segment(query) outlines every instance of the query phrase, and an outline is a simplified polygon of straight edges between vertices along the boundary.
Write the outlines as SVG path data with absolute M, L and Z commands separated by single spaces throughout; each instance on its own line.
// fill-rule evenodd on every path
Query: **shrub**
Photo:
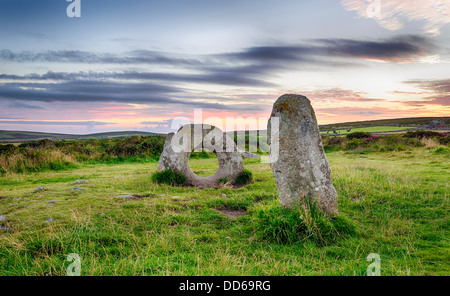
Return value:
M 0 143 L 0 155 L 3 154 L 11 154 L 15 152 L 15 146 L 11 144 L 1 145 Z
M 239 173 L 235 180 L 236 185 L 237 184 L 241 184 L 242 185 L 247 184 L 251 182 L 253 178 L 252 172 L 246 169 L 243 170 L 243 171 Z
M 371 133 L 367 132 L 354 132 L 349 134 L 348 135 L 347 133 L 346 138 L 350 140 L 355 139 L 359 139 L 370 138 L 372 136 Z
M 338 150 L 342 147 L 346 140 L 344 137 L 322 137 L 323 145 L 325 152 L 329 152 Z
M 419 130 L 417 131 L 408 131 L 404 136 L 404 137 L 411 138 L 416 138 L 420 139 L 424 138 L 431 139 L 436 138 L 440 138 L 444 136 L 442 133 L 431 131 L 427 131 Z
M 326 245 L 334 241 L 339 237 L 356 234 L 355 226 L 343 216 L 327 217 L 320 211 L 315 203 L 309 198 L 305 198 L 296 208 L 290 209 L 279 206 L 261 210 L 256 214 L 256 224 L 255 222 L 256 231 L 261 239 L 281 244 L 290 244 L 310 240 L 320 245 Z
M 448 136 L 442 137 L 443 138 L 439 139 L 439 143 L 442 145 L 448 145 L 446 146 L 450 145 L 450 136 L 446 135 Z
M 19 148 L 46 148 L 55 147 L 55 142 L 49 139 L 41 139 L 41 140 L 30 142 L 23 143 L 19 145 Z
M 345 139 L 342 137 L 329 137 L 326 142 L 327 142 L 327 145 L 340 145 L 344 143 Z
M 363 142 L 363 140 L 361 139 L 360 139 L 357 138 L 353 139 L 346 144 L 346 149 L 348 150 L 352 150 L 357 148 L 361 146 L 362 146 Z
M 378 136 L 370 136 L 372 137 L 364 138 L 364 143 L 369 144 L 369 143 L 373 143 L 377 142 L 380 137 Z
M 152 175 L 152 181 L 159 184 L 167 184 L 173 186 L 177 186 L 186 184 L 186 178 L 180 173 L 173 170 L 172 170 L 167 169 L 160 172 L 157 172 Z

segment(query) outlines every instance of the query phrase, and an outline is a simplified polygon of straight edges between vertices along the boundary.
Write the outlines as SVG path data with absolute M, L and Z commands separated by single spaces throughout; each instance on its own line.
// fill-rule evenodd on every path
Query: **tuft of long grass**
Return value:
M 1 173 L 19 173 L 36 172 L 48 170 L 59 170 L 69 168 L 74 168 L 78 163 L 72 155 L 68 155 L 58 150 L 37 150 L 33 148 L 27 148 L 24 154 L 0 155 L 0 161 Z
M 356 234 L 356 227 L 343 215 L 331 217 L 327 216 L 320 211 L 316 203 L 311 198 L 305 197 L 299 200 L 301 201 L 293 208 L 286 208 L 278 205 L 262 209 L 257 212 L 255 224 L 256 231 L 262 239 L 281 244 L 290 244 L 311 241 L 323 246 L 335 242 L 338 238 Z
M 173 186 L 180 186 L 186 184 L 186 178 L 180 173 L 173 170 L 165 169 L 164 171 L 158 172 L 153 173 L 151 178 L 153 182 L 160 184 L 165 184 Z
M 253 176 L 252 172 L 247 169 L 244 169 L 243 171 L 239 173 L 237 177 L 236 177 L 234 182 L 237 184 L 243 185 L 248 184 L 253 180 Z

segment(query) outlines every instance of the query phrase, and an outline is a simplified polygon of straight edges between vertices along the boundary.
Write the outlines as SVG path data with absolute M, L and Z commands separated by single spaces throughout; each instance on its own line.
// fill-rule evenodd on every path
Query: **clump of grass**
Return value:
M 435 150 L 434 151 L 435 154 L 449 154 L 450 152 L 450 150 L 448 148 L 440 147 Z
M 218 181 L 219 184 L 226 184 L 228 181 L 228 179 L 226 178 L 219 178 Z
M 236 185 L 237 184 L 244 185 L 249 183 L 253 180 L 253 176 L 252 172 L 246 169 L 243 170 L 243 171 L 239 173 L 235 180 Z
M 153 174 L 151 178 L 153 182 L 160 184 L 167 184 L 171 186 L 178 186 L 185 185 L 186 183 L 186 178 L 181 174 L 180 173 L 173 170 L 172 170 L 167 169 L 160 172 L 157 172 Z
M 286 208 L 279 205 L 260 210 L 256 215 L 256 230 L 261 239 L 280 244 L 292 244 L 309 240 L 323 246 L 331 243 L 335 241 L 340 237 L 352 235 L 356 234 L 356 228 L 348 219 L 341 215 L 337 216 L 329 217 L 320 211 L 317 205 L 309 198 L 305 198 L 294 208 Z

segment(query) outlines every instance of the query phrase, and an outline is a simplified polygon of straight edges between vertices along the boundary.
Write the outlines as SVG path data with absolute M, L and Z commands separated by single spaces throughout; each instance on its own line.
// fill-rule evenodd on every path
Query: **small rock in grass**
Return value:
M 42 190 L 45 190 L 45 188 L 41 186 L 36 188 L 35 187 L 34 192 L 37 192 Z
M 134 196 L 129 194 L 127 195 L 117 195 L 116 198 L 133 198 Z
M 245 158 L 249 158 L 253 159 L 257 158 L 261 158 L 261 156 L 257 155 L 257 154 L 245 151 L 242 151 L 240 152 L 243 157 Z
M 0 221 L 5 221 L 6 220 L 6 216 L 0 216 Z
M 18 198 L 14 201 L 19 201 L 23 198 Z
M 7 226 L 0 225 L 0 230 L 11 230 L 11 227 Z
M 55 200 L 50 200 L 49 203 L 52 204 L 56 202 Z
M 81 188 L 73 188 L 72 191 L 83 191 L 83 189 Z
M 159 197 L 166 197 L 166 195 L 162 194 L 160 194 Z
M 221 194 L 222 197 L 229 197 L 225 194 Z
M 75 185 L 73 184 L 76 184 L 89 183 L 89 181 L 87 180 L 82 180 L 84 179 L 80 180 L 77 180 L 69 184 Z
M 52 222 L 55 220 L 52 218 L 50 218 L 44 221 L 45 222 Z

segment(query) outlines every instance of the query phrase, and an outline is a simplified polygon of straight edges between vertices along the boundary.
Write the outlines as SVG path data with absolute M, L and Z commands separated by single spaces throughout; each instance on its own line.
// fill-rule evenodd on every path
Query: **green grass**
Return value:
M 433 120 L 443 120 L 448 126 L 450 123 L 450 117 L 415 117 L 411 118 L 401 118 L 389 119 L 373 120 L 352 122 L 336 123 L 332 124 L 320 125 L 320 128 L 324 130 L 335 129 L 343 129 L 351 127 L 357 127 L 380 126 L 394 125 L 399 126 L 417 126 L 429 124 Z
M 26 174 L 7 174 L 0 177 L 0 214 L 8 218 L 0 224 L 11 227 L 10 231 L 0 230 L 0 275 L 63 275 L 70 262 L 64 261 L 69 253 L 78 253 L 82 261 L 81 275 L 365 275 L 368 264 L 366 257 L 371 253 L 381 254 L 381 275 L 450 275 L 449 214 L 450 155 L 438 146 L 425 146 L 403 151 L 374 152 L 363 154 L 341 151 L 326 153 L 332 168 L 332 179 L 338 194 L 339 216 L 336 221 L 292 233 L 285 236 L 263 234 L 261 230 L 286 229 L 303 221 L 308 221 L 291 211 L 287 212 L 279 207 L 274 179 L 269 165 L 253 159 L 245 161 L 245 168 L 253 172 L 253 183 L 241 188 L 199 189 L 188 187 L 175 187 L 151 182 L 151 174 L 156 172 L 157 162 L 140 163 L 84 164 L 70 170 L 37 172 Z M 217 159 L 190 159 L 190 164 L 201 170 L 213 169 Z M 224 210 L 245 214 L 238 217 L 227 217 Z M 326 243 L 321 243 L 311 235 L 327 235 Z M 90 180 L 87 184 L 69 185 L 77 179 Z M 115 197 L 128 194 L 141 197 L 132 199 Z M 37 186 L 44 186 L 46 190 L 34 192 Z M 75 187 L 81 187 L 83 191 L 71 191 Z M 287 221 L 279 221 L 281 215 L 285 215 Z M 55 222 L 43 222 L 52 217 Z M 345 235 L 335 235 L 334 229 Z M 57 201 L 49 207 L 51 200 Z
M 151 178 L 153 182 L 157 183 L 158 184 L 165 184 L 173 186 L 178 186 L 186 184 L 186 179 L 183 175 L 178 172 L 171 170 L 166 169 L 160 172 L 157 172 L 153 173 Z

